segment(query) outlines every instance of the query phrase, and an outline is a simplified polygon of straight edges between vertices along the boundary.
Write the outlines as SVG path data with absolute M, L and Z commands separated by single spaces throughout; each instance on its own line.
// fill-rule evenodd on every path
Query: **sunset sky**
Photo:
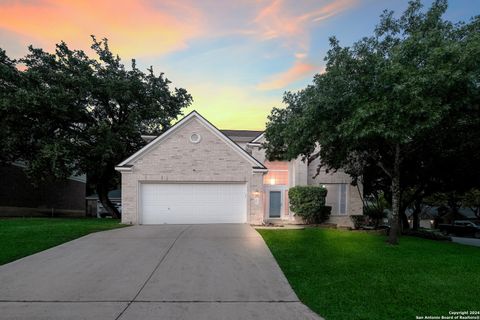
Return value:
M 25 54 L 27 46 L 31 44 L 51 51 L 55 44 L 64 39 L 71 48 L 89 50 L 91 33 L 99 38 L 108 37 L 112 50 L 120 55 L 127 65 L 132 57 L 137 59 L 137 63 L 142 69 L 152 65 L 157 72 L 164 72 L 174 86 L 186 88 L 193 95 L 194 103 L 185 113 L 193 109 L 197 110 L 220 129 L 263 129 L 268 115 L 273 106 L 281 106 L 283 92 L 287 90 L 297 90 L 307 85 L 314 74 L 322 71 L 324 67 L 323 57 L 328 49 L 328 36 L 336 35 L 342 45 L 349 45 L 360 38 L 371 34 L 383 9 L 391 9 L 399 13 L 405 10 L 408 0 L 383 0 L 207 0 L 99 0 L 95 1 L 53 0 L 0 0 L 0 47 L 6 50 L 9 56 L 17 58 Z M 452 21 L 466 20 L 480 12 L 480 0 L 450 0 L 450 6 L 446 17 Z M 427 6 L 432 2 L 424 1 Z

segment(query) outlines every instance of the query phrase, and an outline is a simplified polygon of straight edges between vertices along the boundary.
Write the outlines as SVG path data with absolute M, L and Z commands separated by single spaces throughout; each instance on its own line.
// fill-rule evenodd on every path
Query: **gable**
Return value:
M 118 165 L 116 168 L 119 171 L 130 171 L 132 167 L 136 165 L 140 159 L 147 157 L 149 153 L 157 151 L 162 148 L 163 145 L 168 143 L 169 147 L 165 148 L 166 156 L 178 157 L 182 155 L 186 157 L 200 157 L 204 159 L 214 150 L 230 159 L 232 155 L 241 158 L 241 160 L 250 165 L 254 170 L 261 171 L 267 170 L 263 165 L 221 132 L 209 122 L 195 111 L 193 111 L 164 133 Z M 192 137 L 200 136 L 200 140 L 197 144 Z M 172 143 L 177 145 L 172 148 Z M 185 148 L 189 153 L 185 154 Z

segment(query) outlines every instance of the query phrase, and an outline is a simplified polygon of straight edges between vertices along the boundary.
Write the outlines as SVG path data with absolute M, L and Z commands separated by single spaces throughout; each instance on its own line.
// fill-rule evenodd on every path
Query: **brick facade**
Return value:
M 268 221 L 267 207 L 268 192 L 272 186 L 264 185 L 263 178 L 263 172 L 259 172 L 253 168 L 251 159 L 246 159 L 241 150 L 236 150 L 237 146 L 233 147 L 224 137 L 219 136 L 218 130 L 207 124 L 197 113 L 192 116 L 187 116 L 172 132 L 153 144 L 148 150 L 129 161 L 128 166 L 123 169 L 119 167 L 122 172 L 122 222 L 128 224 L 136 224 L 141 223 L 139 219 L 140 187 L 142 183 L 201 182 L 216 182 L 245 183 L 247 187 L 247 222 L 255 225 L 262 224 Z M 298 185 L 346 184 L 346 212 L 342 214 L 332 214 L 328 222 L 334 223 L 340 226 L 352 226 L 351 215 L 362 214 L 363 207 L 359 188 L 352 186 L 350 177 L 341 171 L 327 174 L 324 170 L 316 176 L 316 169 L 319 163 L 318 159 L 308 165 L 299 158 L 288 163 L 288 184 L 280 189 L 285 195 L 284 209 L 281 215 L 281 221 L 296 223 L 301 222 L 288 208 L 288 188 Z M 245 144 L 241 146 L 261 164 L 265 162 L 265 152 L 260 145 L 253 145 Z M 191 143 L 190 138 L 193 133 L 199 134 L 202 139 L 197 143 Z M 257 142 L 264 142 L 263 138 Z
M 247 222 L 254 224 L 261 223 L 263 212 L 263 200 L 262 196 L 263 178 L 263 173 L 253 173 L 252 165 L 196 118 L 194 117 L 185 123 L 172 134 L 168 136 L 147 153 L 132 163 L 133 167 L 131 172 L 122 172 L 122 223 L 135 224 L 139 222 L 138 202 L 140 184 L 152 182 L 242 182 L 247 184 L 247 192 L 250 196 L 247 206 Z M 198 133 L 201 137 L 201 142 L 194 144 L 189 140 L 191 133 Z
M 307 165 L 300 157 L 289 162 L 289 181 L 288 188 L 298 185 L 312 185 L 335 184 L 347 184 L 347 212 L 344 214 L 339 214 L 333 213 L 327 222 L 335 224 L 342 227 L 353 227 L 353 223 L 350 217 L 352 215 L 359 215 L 363 214 L 363 204 L 361 196 L 362 188 L 351 185 L 352 180 L 349 175 L 340 170 L 333 173 L 328 173 L 321 169 L 317 176 L 317 169 L 320 162 L 318 158 Z M 253 156 L 262 163 L 265 161 L 265 152 L 262 148 L 256 147 L 251 147 Z M 289 222 L 299 223 L 301 221 L 290 211 L 288 215 L 282 216 L 282 220 Z M 260 143 L 264 143 L 266 139 L 262 138 L 257 141 Z

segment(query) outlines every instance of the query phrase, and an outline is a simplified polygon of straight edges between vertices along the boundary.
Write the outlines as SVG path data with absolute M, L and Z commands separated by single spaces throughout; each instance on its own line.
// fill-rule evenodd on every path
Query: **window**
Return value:
M 268 168 L 268 173 L 264 175 L 264 184 L 273 185 L 288 185 L 288 162 L 280 161 L 273 161 L 271 162 L 267 161 L 263 164 Z
M 327 183 L 323 184 L 319 184 L 327 189 L 326 205 L 332 207 L 331 213 L 334 215 L 347 215 L 347 184 L 343 183 Z
M 345 214 L 347 213 L 346 206 L 346 199 L 347 185 L 345 184 L 340 184 L 339 193 L 339 214 Z
M 190 142 L 195 144 L 200 142 L 201 138 L 201 136 L 197 133 L 192 133 L 190 136 Z

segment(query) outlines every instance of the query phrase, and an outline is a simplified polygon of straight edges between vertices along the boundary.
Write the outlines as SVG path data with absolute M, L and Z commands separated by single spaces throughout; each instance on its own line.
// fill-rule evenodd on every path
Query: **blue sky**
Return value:
M 323 70 L 325 53 L 328 49 L 328 38 L 334 34 L 343 45 L 349 45 L 364 36 L 371 35 L 380 15 L 384 9 L 394 10 L 398 15 L 407 7 L 408 1 L 404 0 L 381 1 L 377 0 L 237 0 L 233 1 L 211 0 L 187 0 L 87 1 L 35 0 L 22 1 L 0 0 L 0 45 L 12 57 L 22 57 L 29 43 L 52 51 L 56 42 L 64 40 L 73 48 L 89 50 L 89 34 L 109 38 L 111 48 L 126 61 L 135 57 L 139 66 L 145 68 L 152 65 L 157 72 L 164 72 L 175 86 L 186 88 L 193 95 L 194 103 L 186 112 L 196 109 L 219 128 L 238 129 L 263 129 L 268 115 L 273 106 L 281 106 L 283 92 L 302 88 L 311 82 L 313 75 Z M 466 20 L 480 13 L 480 0 L 450 0 L 446 18 L 453 21 Z M 424 1 L 426 8 L 433 1 Z

